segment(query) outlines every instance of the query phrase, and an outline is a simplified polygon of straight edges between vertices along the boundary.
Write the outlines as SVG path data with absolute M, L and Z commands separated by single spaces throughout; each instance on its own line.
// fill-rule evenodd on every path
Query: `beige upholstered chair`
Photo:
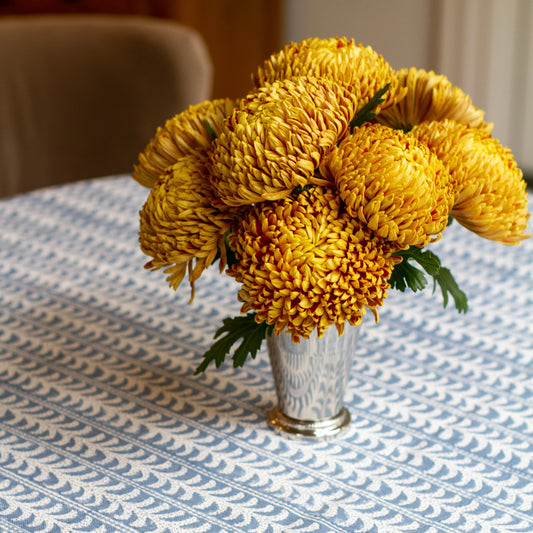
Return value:
M 104 175 L 132 172 L 137 156 L 155 132 L 168 118 L 193 104 L 210 98 L 213 70 L 206 46 L 198 33 L 175 22 L 139 17 L 95 15 L 43 15 L 0 18 L 0 197 L 44 186 Z

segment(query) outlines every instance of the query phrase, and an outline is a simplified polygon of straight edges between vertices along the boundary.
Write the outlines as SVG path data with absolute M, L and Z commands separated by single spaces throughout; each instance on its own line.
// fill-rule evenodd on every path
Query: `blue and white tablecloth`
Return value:
M 119 176 L 42 190 L 0 202 L 0 531 L 6 533 L 202 532 L 533 533 L 533 238 L 519 247 L 506 247 L 477 238 L 455 223 L 434 247 L 469 296 L 470 312 L 459 316 L 452 306 L 443 310 L 439 294 L 390 294 L 377 325 L 365 321 L 345 401 L 353 417 L 349 429 L 337 439 L 317 442 L 291 440 L 275 433 L 265 425 L 265 412 L 276 400 L 266 351 L 237 371 L 229 364 L 196 377 L 192 374 L 223 318 L 239 313 L 234 282 L 213 268 L 197 283 L 195 300 L 190 305 L 187 285 L 175 292 L 168 288 L 163 274 L 146 271 L 137 240 L 138 212 L 148 192 L 127 177 Z

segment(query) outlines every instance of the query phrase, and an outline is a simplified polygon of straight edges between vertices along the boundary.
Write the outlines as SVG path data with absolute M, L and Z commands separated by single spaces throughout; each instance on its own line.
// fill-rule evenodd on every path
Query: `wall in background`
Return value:
M 523 170 L 529 175 L 533 175 L 533 21 L 533 0 L 327 0 L 285 0 L 284 11 L 283 42 L 298 41 L 311 36 L 325 37 L 344 36 L 373 47 L 395 68 L 414 66 L 442 73 L 471 96 L 475 105 L 486 111 L 486 119 L 495 123 L 493 133 L 503 144 L 510 147 Z
M 377 51 L 396 69 L 412 65 L 422 68 L 431 68 L 434 63 L 436 42 L 434 36 L 438 26 L 438 4 L 436 0 L 327 0 L 285 0 L 283 36 L 285 42 L 299 41 L 309 37 L 319 37 L 324 38 L 345 36 L 365 45 L 369 45 Z
M 510 147 L 520 165 L 529 177 L 533 175 L 533 0 L 441 0 L 442 10 L 438 64 L 441 71 L 473 97 L 474 104 L 486 111 L 486 119 L 495 123 L 493 134 L 505 145 Z

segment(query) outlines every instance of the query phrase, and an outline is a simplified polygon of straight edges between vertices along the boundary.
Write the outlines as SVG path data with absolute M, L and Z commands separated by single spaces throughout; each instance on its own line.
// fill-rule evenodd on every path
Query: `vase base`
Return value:
M 273 429 L 286 435 L 298 438 L 306 438 L 325 439 L 338 436 L 349 424 L 351 419 L 349 411 L 344 406 L 340 412 L 332 417 L 320 420 L 301 420 L 289 417 L 282 412 L 279 407 L 275 407 L 267 413 L 267 422 Z

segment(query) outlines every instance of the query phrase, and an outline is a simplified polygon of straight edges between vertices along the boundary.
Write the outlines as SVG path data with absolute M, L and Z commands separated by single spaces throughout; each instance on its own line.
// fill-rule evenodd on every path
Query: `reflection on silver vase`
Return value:
M 330 437 L 336 435 L 350 423 L 350 414 L 343 405 L 343 401 L 360 327 L 346 326 L 343 336 L 338 335 L 336 328 L 332 326 L 327 329 L 322 337 L 318 338 L 315 329 L 309 339 L 301 339 L 299 344 L 293 342 L 289 334 L 273 335 L 267 337 L 268 348 L 278 400 L 278 405 L 268 413 L 268 422 L 276 429 L 296 436 L 311 437 Z

